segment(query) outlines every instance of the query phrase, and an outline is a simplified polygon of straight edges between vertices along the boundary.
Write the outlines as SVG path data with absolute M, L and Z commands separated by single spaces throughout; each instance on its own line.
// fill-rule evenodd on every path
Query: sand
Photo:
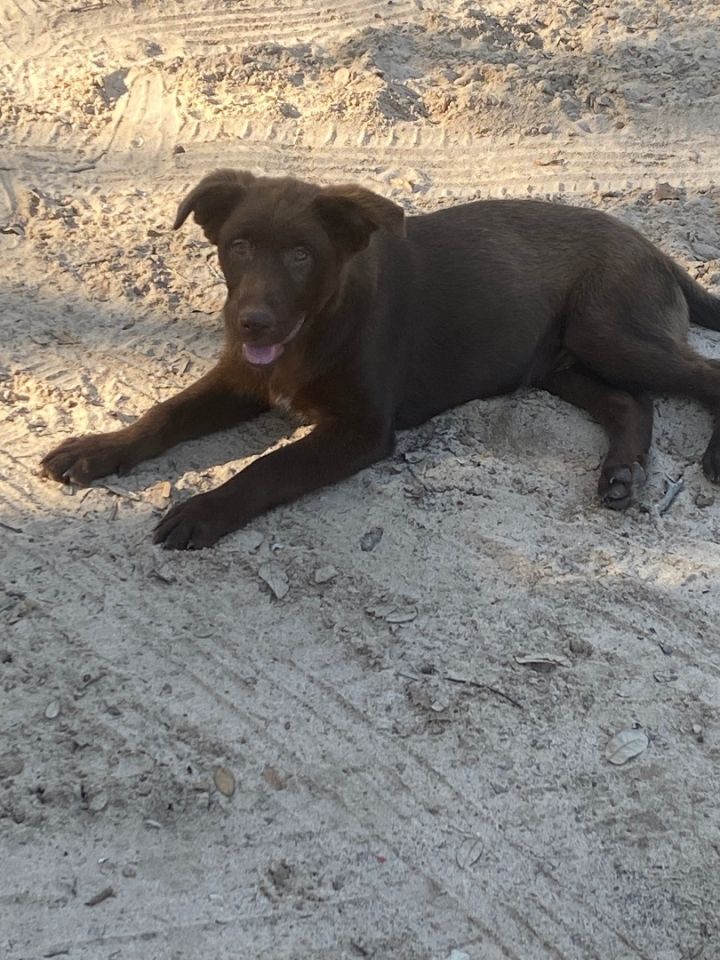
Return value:
M 648 482 L 625 515 L 605 511 L 594 498 L 605 438 L 585 414 L 538 390 L 467 405 L 400 437 L 396 455 L 342 484 L 267 515 L 205 553 L 169 555 L 152 546 L 149 532 L 168 503 L 218 484 L 295 428 L 280 416 L 178 448 L 124 476 L 84 490 L 68 490 L 37 476 L 38 458 L 67 436 L 120 426 L 201 375 L 219 351 L 223 289 L 212 250 L 194 225 L 171 233 L 176 205 L 189 187 L 218 164 L 330 182 L 357 180 L 417 212 L 480 196 L 537 196 L 602 208 L 635 225 L 720 294 L 720 10 L 715 2 L 410 2 L 406 0 L 119 2 L 4 1 L 0 6 L 0 679 L 0 953 L 4 960 L 67 957 L 71 960 L 356 960 L 715 960 L 720 957 L 720 653 L 720 498 L 699 469 L 711 418 L 690 401 L 659 398 Z M 612 736 L 632 729 L 639 755 L 619 766 L 605 758 Z M 698 349 L 720 359 L 720 335 L 693 330 Z M 685 484 L 667 512 L 659 511 L 668 476 Z

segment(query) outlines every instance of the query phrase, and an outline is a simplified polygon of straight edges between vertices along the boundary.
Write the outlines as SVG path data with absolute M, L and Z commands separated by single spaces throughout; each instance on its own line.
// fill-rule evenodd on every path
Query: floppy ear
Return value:
M 326 187 L 322 189 L 314 201 L 314 205 L 331 235 L 339 240 L 351 254 L 358 252 L 367 246 L 373 233 L 379 229 L 384 229 L 397 236 L 405 237 L 404 211 L 401 207 L 389 200 L 367 189 L 352 184 Z
M 202 227 L 204 234 L 212 243 L 217 244 L 220 228 L 233 208 L 243 199 L 248 187 L 254 178 L 252 174 L 246 171 L 239 171 L 228 169 L 219 169 L 206 176 L 181 202 L 172 229 L 179 229 L 192 211 L 196 222 Z

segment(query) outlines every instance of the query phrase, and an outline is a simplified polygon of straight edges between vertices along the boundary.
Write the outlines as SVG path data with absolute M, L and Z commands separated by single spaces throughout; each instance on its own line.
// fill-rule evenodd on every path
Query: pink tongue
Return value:
M 275 344 L 270 346 L 260 347 L 247 344 L 243 344 L 242 350 L 246 359 L 252 364 L 265 365 L 271 363 L 278 358 L 283 351 L 283 344 Z

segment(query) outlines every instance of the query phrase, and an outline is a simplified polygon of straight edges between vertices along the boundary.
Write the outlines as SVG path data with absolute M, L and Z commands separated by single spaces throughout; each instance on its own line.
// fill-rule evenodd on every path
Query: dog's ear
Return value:
M 313 202 L 315 207 L 330 233 L 353 255 L 367 246 L 373 233 L 382 228 L 397 236 L 405 237 L 404 211 L 399 205 L 367 189 L 352 184 L 331 186 L 322 189 Z
M 196 221 L 202 228 L 205 235 L 210 242 L 217 244 L 220 228 L 232 210 L 243 198 L 254 177 L 250 172 L 227 169 L 219 169 L 204 177 L 198 184 L 181 202 L 172 229 L 178 229 L 192 212 Z

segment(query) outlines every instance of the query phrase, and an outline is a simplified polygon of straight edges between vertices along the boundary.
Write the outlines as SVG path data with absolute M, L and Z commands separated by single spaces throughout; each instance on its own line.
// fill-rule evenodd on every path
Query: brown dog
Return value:
M 534 383 L 588 410 L 604 427 L 610 440 L 598 487 L 605 504 L 619 509 L 630 503 L 634 468 L 645 463 L 651 439 L 653 410 L 650 393 L 688 394 L 720 414 L 720 363 L 698 355 L 685 344 L 689 320 L 720 330 L 720 303 L 639 233 L 601 212 L 526 200 L 476 202 L 406 220 L 396 204 L 358 186 L 319 187 L 295 180 L 256 177 L 246 172 L 219 170 L 206 177 L 181 203 L 174 226 L 180 227 L 191 212 L 217 250 L 229 292 L 224 309 L 225 346 L 218 365 L 172 400 L 156 405 L 133 425 L 111 433 L 68 439 L 41 461 L 45 474 L 59 481 L 83 484 L 113 472 L 122 472 L 184 440 L 233 426 L 277 404 L 288 406 L 316 424 L 309 436 L 260 458 L 221 487 L 178 504 L 159 522 L 154 539 L 169 548 L 205 548 L 265 511 L 348 476 L 392 452 L 395 429 L 412 427 L 451 407 Z M 704 472 L 714 482 L 720 482 L 720 426 L 716 426 L 703 459 Z

